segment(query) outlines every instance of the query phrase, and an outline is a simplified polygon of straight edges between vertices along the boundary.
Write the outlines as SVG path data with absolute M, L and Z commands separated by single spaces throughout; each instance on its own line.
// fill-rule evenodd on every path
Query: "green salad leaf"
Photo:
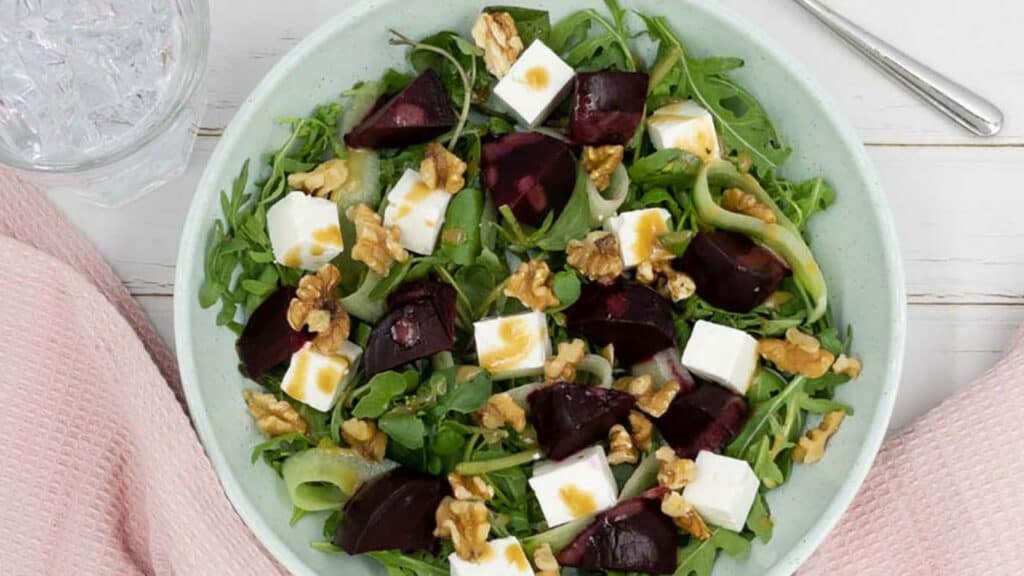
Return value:
M 516 29 L 525 47 L 529 47 L 536 39 L 546 43 L 551 30 L 550 17 L 548 11 L 512 6 L 491 6 L 482 10 L 487 13 L 504 12 L 509 14 L 515 22 Z
M 674 576 L 710 576 L 719 551 L 720 550 L 733 557 L 741 557 L 749 552 L 750 542 L 742 536 L 734 532 L 719 528 L 711 528 L 711 538 L 703 541 L 691 537 L 689 544 L 679 550 L 678 555 L 678 565 Z

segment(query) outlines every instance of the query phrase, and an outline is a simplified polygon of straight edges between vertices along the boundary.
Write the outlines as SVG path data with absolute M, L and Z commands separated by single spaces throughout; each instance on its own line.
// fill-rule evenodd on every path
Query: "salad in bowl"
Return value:
M 368 78 L 303 118 L 285 119 L 292 132 L 258 172 L 244 164 L 232 190 L 221 193 L 222 218 L 214 224 L 198 298 L 202 307 L 220 306 L 217 322 L 236 333 L 240 371 L 251 383 L 239 394 L 265 440 L 252 448 L 253 465 L 270 466 L 280 477 L 299 521 L 321 521 L 324 536 L 310 545 L 323 554 L 367 555 L 396 575 L 708 574 L 720 553 L 738 558 L 771 537 L 775 522 L 764 495 L 797 474 L 810 475 L 853 408 L 833 398 L 838 387 L 859 375 L 862 365 L 850 351 L 851 331 L 831 319 L 826 280 L 809 243 L 807 223 L 836 200 L 826 180 L 787 181 L 777 171 L 791 152 L 755 97 L 729 77 L 743 62 L 729 57 L 694 58 L 659 14 L 632 14 L 608 0 L 605 12 L 586 8 L 553 23 L 546 11 L 512 6 L 485 7 L 471 28 L 414 39 L 393 30 L 390 49 L 407 50 L 408 66 Z

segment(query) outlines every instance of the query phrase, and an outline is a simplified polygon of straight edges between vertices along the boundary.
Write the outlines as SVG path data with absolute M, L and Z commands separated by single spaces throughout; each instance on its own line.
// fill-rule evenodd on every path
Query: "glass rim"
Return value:
M 187 21 L 184 6 L 193 6 L 194 23 L 185 25 L 185 36 L 196 40 L 194 49 L 187 52 L 188 56 L 182 79 L 173 99 L 163 112 L 149 127 L 136 137 L 124 142 L 102 155 L 76 162 L 30 161 L 7 153 L 4 148 L 0 146 L 0 163 L 16 170 L 33 173 L 62 174 L 76 174 L 112 165 L 131 156 L 148 145 L 172 127 L 195 97 L 206 75 L 210 38 L 209 0 L 174 0 Z

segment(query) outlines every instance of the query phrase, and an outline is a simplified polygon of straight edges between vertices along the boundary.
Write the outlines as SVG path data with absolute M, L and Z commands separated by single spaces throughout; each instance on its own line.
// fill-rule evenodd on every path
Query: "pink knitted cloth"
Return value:
M 87 242 L 63 220 L 41 194 L 0 170 L 0 456 L 0 574 L 20 576 L 79 574 L 265 575 L 283 572 L 262 549 L 229 506 L 183 410 L 173 359 L 122 284 Z M 1020 333 L 1006 358 L 974 384 L 886 444 L 865 486 L 834 534 L 800 571 L 800 575 L 939 575 L 1024 574 L 1024 481 L 1024 332 Z
M 180 402 L 180 389 L 174 359 L 120 281 L 88 242 L 66 222 L 39 192 L 26 186 L 0 168 L 0 447 L 0 574 L 5 576 L 88 575 L 245 575 L 282 573 L 239 519 L 225 497 Z

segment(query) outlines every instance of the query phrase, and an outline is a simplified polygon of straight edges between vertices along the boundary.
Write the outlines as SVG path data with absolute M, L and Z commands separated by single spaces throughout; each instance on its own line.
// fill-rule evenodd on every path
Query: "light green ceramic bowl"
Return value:
M 770 493 L 768 499 L 776 522 L 774 539 L 767 545 L 757 543 L 744 560 L 720 559 L 715 575 L 789 575 L 813 552 L 846 509 L 869 469 L 885 433 L 900 377 L 905 331 L 904 283 L 891 218 L 876 176 L 859 141 L 833 105 L 796 65 L 757 33 L 757 28 L 726 14 L 714 0 L 623 0 L 628 8 L 667 16 L 694 54 L 741 56 L 747 64 L 736 77 L 762 101 L 794 152 L 782 173 L 793 179 L 825 174 L 840 192 L 837 204 L 812 224 L 813 247 L 825 271 L 837 321 L 855 325 L 855 350 L 866 366 L 859 380 L 841 389 L 840 399 L 855 406 L 856 416 L 847 420 L 821 464 L 796 470 L 790 483 Z M 306 115 L 316 104 L 333 99 L 358 80 L 375 78 L 389 66 L 403 66 L 404 50 L 388 46 L 386 29 L 393 27 L 416 38 L 444 29 L 468 31 L 485 0 L 369 0 L 343 12 L 298 45 L 261 82 L 232 121 L 205 170 L 188 217 L 178 259 L 175 301 L 177 348 L 186 395 L 195 426 L 227 494 L 242 518 L 267 548 L 291 571 L 302 576 L 341 574 L 352 576 L 384 573 L 370 561 L 322 554 L 311 549 L 308 542 L 319 539 L 322 523 L 318 517 L 305 518 L 294 527 L 287 525 L 292 511 L 282 482 L 268 466 L 250 464 L 250 451 L 260 439 L 239 393 L 248 384 L 238 373 L 233 334 L 214 325 L 216 310 L 201 310 L 196 297 L 203 278 L 203 256 L 213 221 L 220 216 L 218 192 L 229 188 L 245 159 L 260 167 L 264 153 L 279 147 L 287 134 L 273 119 Z M 504 3 L 549 9 L 554 20 L 585 5 L 603 9 L 598 0 L 509 0 Z

